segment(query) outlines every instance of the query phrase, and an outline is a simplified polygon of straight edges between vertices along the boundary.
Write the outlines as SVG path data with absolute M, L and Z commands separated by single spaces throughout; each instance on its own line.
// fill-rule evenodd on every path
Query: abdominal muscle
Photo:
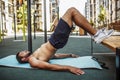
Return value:
M 49 61 L 50 58 L 55 54 L 56 50 L 49 42 L 48 40 L 48 42 L 43 44 L 44 45 L 40 45 L 42 46 L 36 50 L 32 55 L 33 55 L 33 57 L 37 58 L 39 60 L 45 61 Z

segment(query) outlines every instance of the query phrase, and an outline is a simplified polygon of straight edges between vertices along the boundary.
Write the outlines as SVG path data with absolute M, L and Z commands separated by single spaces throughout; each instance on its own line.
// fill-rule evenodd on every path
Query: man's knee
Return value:
M 78 10 L 74 7 L 72 7 L 68 9 L 68 12 L 72 14 L 76 12 Z
M 70 27 L 71 25 L 72 27 L 73 22 L 72 24 L 72 18 L 77 11 L 77 9 L 73 7 L 71 7 L 71 9 L 70 7 L 62 17 L 62 19 L 68 23 Z

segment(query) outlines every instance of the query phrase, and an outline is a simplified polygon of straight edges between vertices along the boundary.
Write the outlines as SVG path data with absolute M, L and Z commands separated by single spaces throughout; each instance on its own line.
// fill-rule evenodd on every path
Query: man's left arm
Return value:
M 63 65 L 53 64 L 48 64 L 50 63 L 43 61 L 35 59 L 37 58 L 31 57 L 29 60 L 29 62 L 32 67 L 41 69 L 50 70 L 63 71 L 68 71 L 77 75 L 85 74 L 84 73 L 84 71 L 83 71 L 79 68 L 74 67 L 70 66 Z

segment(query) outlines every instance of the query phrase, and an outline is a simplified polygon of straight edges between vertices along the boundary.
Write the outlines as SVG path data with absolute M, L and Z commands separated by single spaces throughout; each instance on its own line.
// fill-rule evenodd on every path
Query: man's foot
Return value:
M 113 34 L 114 30 L 113 29 L 109 30 L 104 29 L 100 29 L 93 37 L 93 38 L 96 43 L 100 43 L 105 39 L 109 37 Z

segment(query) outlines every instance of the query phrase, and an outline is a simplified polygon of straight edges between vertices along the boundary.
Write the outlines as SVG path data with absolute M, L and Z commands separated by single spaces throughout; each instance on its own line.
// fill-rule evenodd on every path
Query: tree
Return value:
M 27 8 L 26 9 L 26 5 L 24 1 L 25 0 L 19 0 L 19 6 L 20 4 L 19 10 L 17 14 L 17 20 L 18 18 L 21 22 L 17 25 L 20 26 L 18 28 L 22 29 L 23 35 L 23 39 L 25 42 L 26 38 L 26 35 L 25 35 L 27 23 L 26 21 L 27 15 L 25 12 Z
M 100 8 L 100 14 L 98 16 L 98 22 L 100 25 L 101 26 L 105 26 L 105 17 L 106 19 L 105 15 L 106 17 L 106 12 L 104 7 L 101 5 Z

